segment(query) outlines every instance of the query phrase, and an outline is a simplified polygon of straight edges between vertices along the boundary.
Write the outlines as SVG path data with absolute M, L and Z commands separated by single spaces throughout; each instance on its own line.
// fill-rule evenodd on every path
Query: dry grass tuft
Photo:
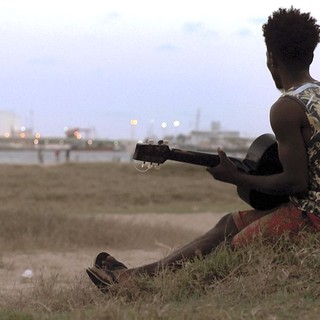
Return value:
M 0 219 L 2 222 L 0 226 L 0 247 L 3 252 L 7 251 L 58 250 L 77 250 L 78 248 L 101 247 L 126 248 L 135 249 L 140 248 L 149 249 L 153 247 L 156 241 L 170 247 L 190 240 L 196 236 L 195 232 L 183 230 L 169 225 L 152 226 L 143 224 L 134 224 L 130 222 L 120 222 L 112 217 L 66 215 L 33 211 L 23 210 L 11 211 L 9 217 L 6 211 L 0 210 Z
M 187 165 L 167 164 L 160 170 L 152 170 L 145 173 L 137 172 L 133 164 L 99 163 L 97 164 L 75 164 L 52 166 L 16 166 L 4 165 L 0 166 L 0 173 L 2 180 L 0 196 L 1 208 L 6 211 L 21 209 L 42 211 L 43 213 L 82 214 L 134 212 L 204 212 L 208 210 L 217 212 L 244 206 L 237 196 L 235 190 L 232 186 L 217 182 L 201 167 Z
M 105 246 L 138 248 L 151 242 L 147 239 L 153 239 L 171 246 L 179 239 L 183 242 L 190 239 L 193 235 L 184 236 L 182 232 L 169 226 L 153 228 L 148 226 L 125 223 L 120 223 L 110 218 L 104 218 L 105 213 L 165 212 L 199 212 L 220 207 L 218 211 L 223 210 L 230 205 L 231 199 L 237 199 L 233 189 L 226 185 L 217 183 L 201 168 L 196 168 L 189 166 L 168 165 L 160 171 L 152 171 L 145 173 L 141 173 L 135 170 L 132 164 L 75 164 L 52 166 L 14 166 L 6 165 L 0 166 L 0 174 L 2 178 L 0 197 L 1 204 L 0 215 L 1 222 L 0 229 L 0 249 L 5 250 L 26 250 L 35 249 L 58 250 L 73 249 L 79 247 Z

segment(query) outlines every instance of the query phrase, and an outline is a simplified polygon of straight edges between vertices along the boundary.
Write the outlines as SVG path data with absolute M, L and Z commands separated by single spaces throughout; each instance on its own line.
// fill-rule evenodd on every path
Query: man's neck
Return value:
M 312 78 L 308 70 L 293 74 L 287 73 L 283 73 L 281 77 L 284 90 L 287 90 L 293 87 L 296 87 L 304 83 L 308 83 L 313 82 L 316 80 Z

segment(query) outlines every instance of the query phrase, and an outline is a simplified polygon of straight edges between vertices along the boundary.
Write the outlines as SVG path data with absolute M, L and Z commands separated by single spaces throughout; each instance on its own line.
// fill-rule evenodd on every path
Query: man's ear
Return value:
M 277 67 L 277 60 L 273 54 L 272 52 L 268 51 L 267 52 L 267 58 L 268 64 L 269 66 L 274 68 Z

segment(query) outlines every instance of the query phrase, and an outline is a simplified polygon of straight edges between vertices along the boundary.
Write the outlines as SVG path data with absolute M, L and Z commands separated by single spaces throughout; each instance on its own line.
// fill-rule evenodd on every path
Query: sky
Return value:
M 269 108 L 280 94 L 275 87 L 266 67 L 266 51 L 261 27 L 271 13 L 281 7 L 293 6 L 312 14 L 320 23 L 320 0 L 260 0 L 225 1 L 205 0 L 76 0 L 0 0 L 0 109 L 15 112 L 21 119 L 21 124 L 44 136 L 64 136 L 64 129 L 77 127 L 89 130 L 94 138 L 121 139 L 131 138 L 140 139 L 153 135 L 160 137 L 170 134 L 187 134 L 192 130 L 210 130 L 211 122 L 220 122 L 223 130 L 238 131 L 244 136 L 254 137 L 271 131 L 269 123 Z M 315 78 L 320 78 L 320 49 L 317 48 L 311 72 Z M 180 121 L 180 126 L 173 126 L 174 121 Z M 168 125 L 162 129 L 163 121 Z

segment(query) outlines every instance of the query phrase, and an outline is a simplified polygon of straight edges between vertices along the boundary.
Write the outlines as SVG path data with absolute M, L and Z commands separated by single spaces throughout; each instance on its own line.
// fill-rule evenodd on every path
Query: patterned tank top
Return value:
M 300 86 L 292 88 L 282 94 L 282 98 L 284 96 L 290 97 L 298 101 L 303 106 L 310 125 L 312 130 L 312 135 L 307 145 L 308 162 L 309 170 L 309 184 L 308 193 L 302 197 L 296 197 L 294 196 L 290 197 L 291 202 L 300 209 L 307 212 L 312 213 L 320 217 L 320 82 L 313 83 L 307 83 Z

